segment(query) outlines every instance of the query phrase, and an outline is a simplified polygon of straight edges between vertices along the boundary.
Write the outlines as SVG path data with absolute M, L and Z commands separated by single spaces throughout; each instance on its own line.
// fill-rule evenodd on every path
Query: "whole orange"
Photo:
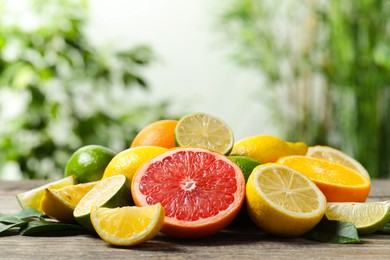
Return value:
M 148 125 L 140 131 L 138 133 L 133 140 L 130 147 L 145 146 L 157 146 L 167 148 L 171 148 L 175 147 L 174 136 L 174 131 L 178 121 L 169 119 L 162 120 L 156 121 Z

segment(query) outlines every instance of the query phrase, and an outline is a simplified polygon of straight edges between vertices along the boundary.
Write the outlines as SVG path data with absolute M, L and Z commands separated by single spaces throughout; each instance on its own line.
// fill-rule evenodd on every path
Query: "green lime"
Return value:
M 233 147 L 234 141 L 233 132 L 227 124 L 217 117 L 204 113 L 197 112 L 183 116 L 178 122 L 174 132 L 175 142 L 176 146 L 185 146 L 206 148 L 222 154 L 229 154 Z
M 244 175 L 245 180 L 246 182 L 255 167 L 261 164 L 260 163 L 260 162 L 250 157 L 246 156 L 244 156 L 232 155 L 227 157 L 237 164 L 243 173 Z
M 102 207 L 113 208 L 132 205 L 132 199 L 130 189 L 126 175 L 116 175 L 102 180 L 85 195 L 79 202 L 73 212 L 73 215 L 75 219 L 79 224 L 92 231 L 94 230 L 90 218 L 90 214 L 92 207 Z
M 103 146 L 97 145 L 87 145 L 76 150 L 67 162 L 65 170 L 65 176 L 75 175 L 79 183 L 93 182 L 101 179 L 104 173 L 106 167 L 111 160 L 116 154 L 115 152 L 108 148 Z
M 325 213 L 326 217 L 330 220 L 337 220 L 351 223 L 355 225 L 357 230 L 359 234 L 368 234 L 373 233 L 382 228 L 386 224 L 390 221 L 390 201 L 384 201 L 380 202 L 366 202 L 362 203 L 350 202 L 328 203 L 327 208 Z

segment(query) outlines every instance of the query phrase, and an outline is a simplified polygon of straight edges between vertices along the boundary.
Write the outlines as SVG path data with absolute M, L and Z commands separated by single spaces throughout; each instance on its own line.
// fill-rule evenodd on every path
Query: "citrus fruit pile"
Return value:
M 390 202 L 366 202 L 371 186 L 370 176 L 360 163 L 340 150 L 325 146 L 309 146 L 303 142 L 289 142 L 271 135 L 260 135 L 247 137 L 235 142 L 233 131 L 223 120 L 206 113 L 190 113 L 177 120 L 169 119 L 154 122 L 140 130 L 127 149 L 116 153 L 108 148 L 96 145 L 88 145 L 76 150 L 66 165 L 64 178 L 35 189 L 18 194 L 17 198 L 22 207 L 31 207 L 61 222 L 76 223 L 95 233 L 110 244 L 124 246 L 136 245 L 151 239 L 161 232 L 175 238 L 197 239 L 212 236 L 235 222 L 249 221 L 265 232 L 278 236 L 300 236 L 311 230 L 323 219 L 351 222 L 361 234 L 373 233 L 390 221 Z M 245 213 L 249 218 L 240 218 Z

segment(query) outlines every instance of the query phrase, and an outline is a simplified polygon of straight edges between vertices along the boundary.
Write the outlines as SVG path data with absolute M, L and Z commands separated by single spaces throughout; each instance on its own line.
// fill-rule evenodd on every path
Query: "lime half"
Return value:
M 376 202 L 354 203 L 350 202 L 340 203 L 328 203 L 327 208 L 325 213 L 326 217 L 330 220 L 338 220 L 346 222 L 350 222 L 355 225 L 357 229 L 359 234 L 366 234 L 373 233 L 380 229 L 387 223 L 390 221 L 390 201 L 385 201 L 381 202 Z
M 177 146 L 185 146 L 206 148 L 223 154 L 229 154 L 233 147 L 234 141 L 233 132 L 227 124 L 217 117 L 204 113 L 198 113 L 200 112 L 186 115 L 180 119 L 175 129 L 174 136 L 175 134 L 175 142 Z
M 98 207 L 105 206 L 103 207 L 113 208 L 118 207 L 127 206 L 131 204 L 131 194 L 129 186 L 126 176 L 122 175 L 117 175 L 108 178 L 101 181 L 86 194 L 80 201 L 77 205 L 73 213 L 75 220 L 81 225 L 85 227 L 90 230 L 94 230 L 90 218 L 90 214 L 92 207 Z

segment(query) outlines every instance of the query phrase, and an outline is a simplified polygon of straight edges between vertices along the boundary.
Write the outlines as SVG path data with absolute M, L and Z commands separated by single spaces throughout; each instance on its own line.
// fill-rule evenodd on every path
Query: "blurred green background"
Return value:
M 225 62 L 237 65 L 260 82 L 249 96 L 264 107 L 262 114 L 254 113 L 256 118 L 267 117 L 276 131 L 271 133 L 292 141 L 304 141 L 310 145 L 319 144 L 333 146 L 353 156 L 367 168 L 373 178 L 390 178 L 390 1 L 375 0 L 336 1 L 290 0 L 286 1 L 254 0 L 228 0 L 224 1 L 210 1 L 210 7 L 205 14 L 211 22 L 207 25 L 227 50 Z M 25 2 L 29 20 L 24 23 L 26 14 L 15 13 L 10 6 L 10 1 L 0 0 L 0 179 L 11 178 L 35 178 L 56 179 L 62 176 L 65 162 L 77 148 L 90 143 L 105 145 L 117 151 L 127 148 L 136 132 L 146 124 L 158 119 L 179 116 L 186 111 L 171 109 L 176 105 L 174 99 L 152 98 L 152 90 L 145 72 L 151 64 L 158 62 L 158 46 L 136 43 L 121 49 L 97 47 L 85 32 L 90 13 L 89 1 L 63 0 L 30 0 Z M 223 107 L 224 114 L 218 116 L 233 115 L 238 126 L 243 117 L 235 107 L 221 104 L 222 99 L 211 102 Z M 243 99 L 238 105 L 248 112 L 256 110 Z M 241 82 L 236 82 L 234 95 L 245 92 Z M 250 120 L 260 135 L 264 127 L 254 120 Z M 166 36 L 181 40 L 179 35 L 170 35 L 167 27 Z M 193 46 L 200 43 L 194 34 Z M 222 83 L 225 75 L 217 75 Z M 216 48 L 210 48 L 210 53 L 217 52 Z M 183 86 L 179 92 L 188 92 Z M 177 82 L 184 86 L 187 82 Z

